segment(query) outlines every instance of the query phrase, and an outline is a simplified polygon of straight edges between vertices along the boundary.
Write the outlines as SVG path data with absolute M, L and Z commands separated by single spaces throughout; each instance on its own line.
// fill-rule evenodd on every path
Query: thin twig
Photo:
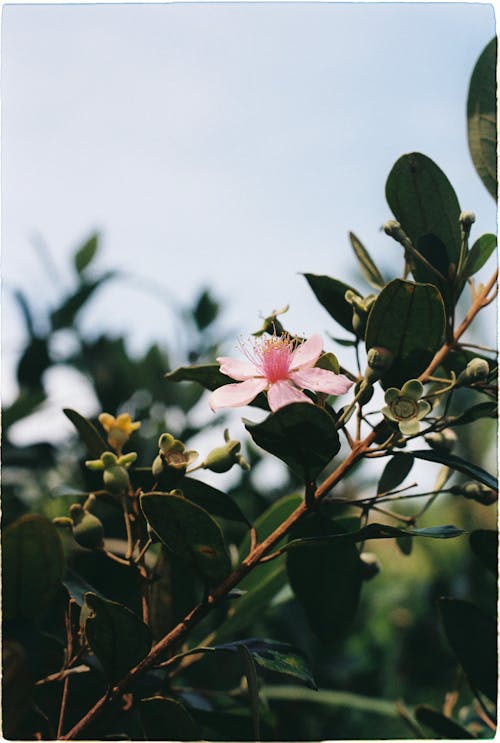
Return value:
M 73 653 L 73 634 L 71 618 L 71 610 L 73 599 L 70 598 L 67 605 L 65 613 L 65 625 L 67 646 L 66 649 L 66 664 L 71 660 Z M 57 730 L 57 738 L 59 739 L 62 735 L 65 714 L 68 696 L 70 676 L 68 674 L 64 679 L 63 689 Z

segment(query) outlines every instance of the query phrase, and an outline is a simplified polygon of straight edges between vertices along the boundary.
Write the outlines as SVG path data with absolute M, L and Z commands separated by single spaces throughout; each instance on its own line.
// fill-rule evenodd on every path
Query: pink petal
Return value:
M 295 384 L 302 389 L 307 389 L 313 391 L 336 395 L 344 394 L 350 389 L 353 384 L 345 375 L 338 375 L 333 372 L 319 368 L 310 368 L 290 373 L 290 377 Z
M 300 402 L 306 402 L 312 404 L 312 400 L 287 380 L 279 380 L 271 385 L 268 392 L 268 401 L 272 412 L 274 412 L 280 408 L 291 403 Z
M 323 343 L 321 335 L 317 334 L 312 336 L 302 344 L 293 352 L 290 367 L 291 370 L 303 369 L 306 368 L 313 367 L 323 351 Z
M 267 385 L 267 380 L 259 378 L 245 380 L 239 383 L 224 385 L 211 393 L 209 400 L 209 405 L 213 411 L 222 407 L 237 407 L 246 405 L 254 399 L 258 393 L 264 390 Z
M 220 366 L 220 372 L 236 380 L 241 381 L 262 375 L 254 364 L 247 361 L 225 357 L 220 357 L 216 359 Z

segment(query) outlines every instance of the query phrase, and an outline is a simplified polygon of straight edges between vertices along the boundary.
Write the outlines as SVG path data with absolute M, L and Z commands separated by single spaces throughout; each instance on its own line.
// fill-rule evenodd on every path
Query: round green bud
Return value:
M 450 428 L 446 428 L 439 432 L 432 432 L 424 436 L 427 443 L 434 449 L 438 451 L 452 451 L 457 441 L 457 437 L 454 431 Z
M 73 532 L 76 541 L 83 547 L 90 549 L 102 549 L 104 545 L 104 528 L 102 522 L 94 515 L 88 512 L 84 512 L 82 518 L 74 525 Z
M 119 494 L 127 491 L 130 484 L 129 476 L 127 471 L 124 466 L 116 465 L 115 466 L 105 469 L 103 476 L 103 481 L 106 489 L 113 493 Z
M 234 464 L 238 462 L 238 456 L 241 446 L 240 442 L 233 440 L 229 440 L 224 446 L 213 449 L 207 456 L 203 464 L 203 468 L 219 473 L 225 472 L 231 469 Z
M 394 354 L 389 349 L 379 346 L 371 347 L 367 354 L 367 363 L 370 368 L 384 372 L 390 368 L 394 359 Z

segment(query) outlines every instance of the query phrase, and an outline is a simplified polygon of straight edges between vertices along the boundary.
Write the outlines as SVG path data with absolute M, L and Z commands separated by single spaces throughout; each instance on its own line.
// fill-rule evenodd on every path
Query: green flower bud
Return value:
M 394 354 L 388 349 L 380 346 L 376 346 L 369 349 L 367 356 L 367 360 L 368 366 L 372 369 L 384 372 L 390 369 L 394 359 Z
M 454 431 L 450 428 L 446 428 L 439 432 L 432 432 L 424 436 L 427 443 L 434 449 L 438 451 L 452 451 L 457 441 L 457 437 Z
M 456 386 L 470 385 L 475 383 L 485 381 L 489 374 L 489 367 L 488 362 L 484 359 L 477 357 L 469 362 L 464 370 L 460 374 L 457 379 Z
M 164 467 L 164 461 L 163 456 L 159 454 L 154 460 L 152 466 L 152 473 L 155 478 L 159 477 L 163 471 Z
M 364 385 L 364 389 L 358 398 L 358 403 L 362 406 L 368 403 L 372 399 L 374 392 L 374 388 L 372 384 L 367 382 L 365 375 L 365 380 L 356 383 L 355 388 L 355 394 L 357 395 L 360 390 L 362 385 Z
M 248 470 L 250 467 L 244 458 L 240 453 L 241 444 L 239 441 L 230 439 L 228 429 L 224 430 L 224 436 L 226 443 L 224 446 L 213 449 L 207 456 L 202 465 L 203 468 L 208 469 L 214 472 L 221 473 L 225 472 L 231 469 L 234 464 L 238 464 L 244 469 Z
M 125 467 L 118 465 L 116 465 L 105 469 L 103 476 L 103 481 L 106 489 L 113 493 L 118 494 L 125 493 L 128 489 L 130 485 L 129 475 Z
M 104 542 L 104 528 L 101 521 L 93 514 L 87 511 L 79 504 L 73 504 L 70 508 L 70 512 L 73 523 L 73 534 L 76 541 L 83 547 L 90 549 L 102 549 Z
M 117 458 L 115 454 L 111 452 L 104 452 L 101 456 L 101 460 L 104 466 L 104 468 L 107 468 L 112 467 L 117 464 Z
M 367 581 L 372 579 L 381 572 L 381 566 L 379 561 L 377 557 L 374 553 L 364 552 L 360 555 L 361 569 L 361 574 L 362 580 Z

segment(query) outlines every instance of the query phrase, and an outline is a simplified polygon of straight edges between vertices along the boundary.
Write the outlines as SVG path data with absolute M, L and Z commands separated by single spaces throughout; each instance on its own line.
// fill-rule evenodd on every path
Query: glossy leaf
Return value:
M 352 306 L 345 299 L 345 295 L 346 291 L 350 290 L 361 296 L 361 293 L 344 283 L 328 276 L 305 273 L 304 275 L 311 288 L 321 305 L 325 308 L 332 318 L 348 331 L 353 333 L 352 320 Z
M 464 728 L 454 721 L 437 710 L 427 705 L 418 705 L 415 710 L 415 716 L 418 722 L 429 727 L 439 737 L 450 739 L 466 739 L 475 737 Z
M 140 700 L 139 704 L 141 720 L 147 740 L 165 740 L 188 741 L 199 740 L 200 734 L 197 726 L 191 715 L 183 704 L 175 699 L 159 696 L 155 696 Z
M 154 492 L 141 495 L 141 508 L 149 524 L 158 537 L 166 547 L 193 566 L 208 583 L 215 584 L 221 582 L 230 573 L 231 565 L 221 528 L 207 511 L 184 497 L 172 494 Z
M 466 475 L 480 482 L 493 489 L 498 490 L 498 479 L 486 471 L 482 468 L 455 455 L 443 451 L 431 450 L 418 450 L 411 452 L 412 456 L 428 461 L 441 463 Z
M 298 476 L 309 482 L 314 480 L 340 449 L 340 442 L 333 418 L 324 410 L 316 406 L 305 403 L 292 403 L 281 408 L 267 417 L 263 422 L 256 424 L 244 419 L 245 426 L 256 444 L 285 462 Z
M 484 184 L 495 200 L 497 199 L 497 124 L 496 77 L 497 55 L 497 42 L 495 37 L 489 43 L 483 51 L 477 62 L 471 77 L 467 105 L 468 135 L 469 147 L 475 167 Z
M 179 367 L 172 371 L 165 374 L 165 378 L 172 382 L 195 382 L 201 385 L 206 389 L 212 391 L 226 384 L 233 384 L 235 380 L 221 373 L 219 369 L 219 364 L 206 364 L 183 367 Z M 269 410 L 267 399 L 263 393 L 260 393 L 249 405 Z
M 33 514 L 28 514 L 15 521 L 5 530 L 2 540 L 2 562 L 3 580 L 2 611 L 4 619 L 36 619 L 38 614 L 48 606 L 60 586 L 64 571 L 64 557 L 62 544 L 55 526 L 44 517 Z
M 395 278 L 382 290 L 374 304 L 368 319 L 366 334 L 366 350 L 376 346 L 387 348 L 394 354 L 394 360 L 390 368 L 383 378 L 383 388 L 391 386 L 400 387 L 405 381 L 417 377 L 427 366 L 442 343 L 445 326 L 445 315 L 443 301 L 437 289 L 432 284 L 418 284 Z
M 385 467 L 380 478 L 377 488 L 377 494 L 386 493 L 395 489 L 402 483 L 412 469 L 414 460 L 411 455 L 399 454 L 395 454 L 388 462 Z
M 102 665 L 105 673 L 110 682 L 116 682 L 147 655 L 151 646 L 151 639 L 148 627 L 131 611 L 121 604 L 105 599 L 93 593 L 85 593 L 85 602 L 82 608 L 82 623 L 87 641 Z
M 179 483 L 179 487 L 187 499 L 203 508 L 214 516 L 228 519 L 234 521 L 244 523 L 248 526 L 249 522 L 235 501 L 227 494 L 203 482 L 190 477 L 186 477 Z
M 485 264 L 491 255 L 495 250 L 497 246 L 497 237 L 493 234 L 485 234 L 478 238 L 467 255 L 463 271 L 463 278 L 466 279 L 472 276 L 480 270 Z
M 494 530 L 479 529 L 472 532 L 469 537 L 469 541 L 471 548 L 484 565 L 492 574 L 496 576 L 498 571 L 498 533 Z
M 459 221 L 460 207 L 455 191 L 443 171 L 429 158 L 423 154 L 415 152 L 401 156 L 393 167 L 386 182 L 386 197 L 390 208 L 415 247 L 421 237 L 432 234 L 437 237 L 445 247 L 449 264 L 457 265 L 460 252 L 461 238 Z
M 257 664 L 266 670 L 275 674 L 290 677 L 303 683 L 310 688 L 317 689 L 317 687 L 310 669 L 304 656 L 287 643 L 278 642 L 273 640 L 250 638 L 242 641 L 252 654 Z
M 287 554 L 287 572 L 293 592 L 305 611 L 309 624 L 316 635 L 325 643 L 333 643 L 346 633 L 351 626 L 358 606 L 362 580 L 360 559 L 354 542 L 350 540 L 333 539 L 328 544 L 316 546 L 305 550 L 293 550 Z M 313 514 L 297 525 L 290 536 L 292 540 L 334 535 L 341 530 L 339 526 L 318 514 Z
M 80 274 L 90 265 L 96 254 L 98 247 L 99 234 L 95 232 L 84 244 L 80 249 L 78 249 L 74 256 L 74 262 L 77 273 Z
M 471 603 L 457 599 L 447 598 L 441 598 L 439 604 L 443 623 L 447 639 L 463 668 L 473 687 L 484 693 L 495 703 L 497 695 L 497 630 L 495 620 L 486 615 Z
M 349 236 L 350 242 L 363 274 L 368 283 L 377 289 L 383 288 L 386 282 L 380 272 L 370 255 L 357 236 L 353 232 L 349 232 Z
M 448 421 L 448 425 L 452 427 L 471 423 L 484 418 L 496 418 L 498 414 L 498 406 L 496 402 L 485 402 L 483 403 L 479 403 L 466 410 L 460 415 L 454 418 L 452 418 Z
M 75 427 L 82 441 L 86 446 L 90 455 L 95 458 L 99 458 L 103 452 L 109 450 L 108 445 L 92 423 L 86 418 L 73 409 L 68 408 L 64 408 L 63 412 Z

